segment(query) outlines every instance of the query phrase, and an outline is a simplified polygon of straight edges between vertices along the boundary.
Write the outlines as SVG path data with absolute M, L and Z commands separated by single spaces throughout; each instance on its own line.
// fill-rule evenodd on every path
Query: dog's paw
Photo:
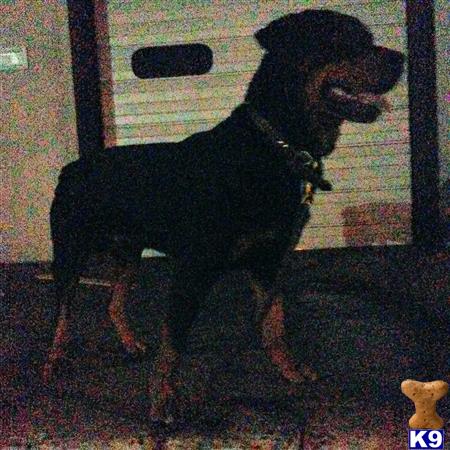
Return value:
M 47 361 L 44 365 L 42 369 L 42 382 L 46 385 L 51 384 L 49 383 L 53 380 L 54 374 L 54 365 L 51 361 Z
M 42 381 L 44 384 L 48 384 L 57 376 L 56 373 L 61 368 L 63 359 L 66 359 L 67 353 L 66 346 L 60 345 L 50 350 L 45 363 L 42 369 Z
M 172 385 L 166 377 L 155 376 L 149 383 L 150 409 L 149 416 L 150 422 L 168 425 L 173 422 L 173 418 L 170 412 L 170 405 L 173 394 L 173 389 Z
M 307 365 L 302 365 L 300 369 L 285 368 L 282 372 L 283 376 L 289 381 L 295 383 L 301 383 L 309 381 L 317 381 L 318 377 L 317 373 Z
M 160 350 L 159 354 L 156 358 L 154 365 L 153 373 L 149 380 L 148 389 L 151 407 L 149 416 L 151 421 L 165 424 L 169 424 L 173 421 L 170 412 L 169 412 L 174 393 L 173 373 L 175 369 L 178 359 L 178 354 L 169 346 L 163 346 Z
M 317 381 L 318 379 L 318 374 L 312 368 L 307 365 L 302 365 L 300 372 L 303 374 L 305 381 Z
M 121 336 L 121 341 L 124 347 L 127 352 L 128 353 L 132 355 L 137 355 L 146 353 L 147 349 L 146 345 L 142 342 L 134 338 L 134 336 Z
M 53 383 L 59 379 L 63 379 L 67 374 L 71 372 L 72 364 L 70 359 L 65 357 L 54 360 L 48 359 L 44 364 L 41 370 L 41 380 L 43 385 L 50 387 Z
M 150 423 L 156 426 L 169 426 L 175 422 L 166 403 L 162 408 L 160 408 L 153 406 L 151 407 L 149 415 Z

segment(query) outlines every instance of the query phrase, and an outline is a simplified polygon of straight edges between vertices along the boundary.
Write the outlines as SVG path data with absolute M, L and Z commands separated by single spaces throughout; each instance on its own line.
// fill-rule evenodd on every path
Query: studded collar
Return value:
M 316 160 L 308 151 L 299 149 L 287 142 L 276 129 L 272 126 L 268 120 L 258 114 L 255 110 L 249 103 L 245 103 L 245 109 L 252 122 L 256 127 L 273 146 L 281 151 L 285 156 L 291 171 L 299 175 L 302 179 L 311 183 L 312 192 L 316 188 L 326 191 L 331 191 L 332 187 L 331 183 L 323 178 L 323 166 L 321 160 Z

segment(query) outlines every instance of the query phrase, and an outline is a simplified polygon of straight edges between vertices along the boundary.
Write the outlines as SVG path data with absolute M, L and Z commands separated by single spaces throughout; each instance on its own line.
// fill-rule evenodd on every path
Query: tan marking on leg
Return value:
M 154 362 L 154 372 L 150 378 L 148 388 L 151 406 L 150 411 L 150 416 L 151 420 L 156 421 L 170 422 L 171 419 L 166 411 L 169 399 L 173 393 L 173 385 L 172 374 L 178 359 L 178 354 L 174 349 L 170 341 L 170 334 L 167 324 L 163 323 L 161 330 L 161 342 L 159 350 Z
M 112 298 L 108 308 L 109 314 L 122 343 L 128 352 L 132 353 L 141 352 L 145 352 L 146 348 L 145 344 L 137 340 L 134 333 L 130 328 L 125 313 L 125 302 L 130 290 L 131 283 L 127 275 L 125 275 L 114 284 Z
M 307 366 L 303 367 L 301 373 L 297 368 L 291 353 L 284 339 L 285 335 L 284 319 L 283 300 L 281 296 L 276 296 L 264 316 L 261 323 L 262 331 L 262 343 L 270 359 L 280 370 L 283 376 L 290 381 L 295 382 L 302 382 L 306 378 L 314 380 L 318 377 L 315 372 Z M 269 299 L 269 295 L 260 285 L 253 283 L 252 287 L 257 301 L 266 303 Z
M 56 330 L 51 349 L 48 354 L 47 360 L 44 366 L 43 371 L 43 377 L 44 383 L 48 383 L 51 379 L 53 375 L 54 367 L 57 360 L 61 359 L 64 355 L 64 345 L 69 342 L 70 338 L 68 331 L 67 306 L 62 304 Z
M 251 284 L 252 296 L 255 301 L 256 299 L 255 324 L 258 328 L 261 328 L 262 321 L 266 314 L 271 300 L 269 293 L 258 283 L 254 279 Z
M 279 367 L 284 377 L 291 381 L 298 382 L 304 381 L 304 377 L 297 370 L 293 359 L 284 340 L 285 331 L 284 326 L 284 313 L 282 303 L 282 299 L 276 296 L 267 314 L 263 320 L 262 329 L 263 344 L 270 358 L 275 365 Z

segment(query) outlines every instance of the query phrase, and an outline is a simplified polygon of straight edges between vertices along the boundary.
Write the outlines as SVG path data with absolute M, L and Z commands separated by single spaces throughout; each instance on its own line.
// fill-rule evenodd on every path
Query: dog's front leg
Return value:
M 171 333 L 166 321 L 164 321 L 161 328 L 161 340 L 158 352 L 154 362 L 154 369 L 149 381 L 150 411 L 150 419 L 155 422 L 169 422 L 171 419 L 168 409 L 168 402 L 173 394 L 173 378 L 172 374 L 177 366 L 179 358 L 179 354 L 176 350 L 171 337 Z
M 285 340 L 285 334 L 283 300 L 281 295 L 272 296 L 258 284 L 254 283 L 252 287 L 257 304 L 257 308 L 261 319 L 257 321 L 261 329 L 262 344 L 268 356 L 272 362 L 281 372 L 284 378 L 292 382 L 302 382 L 307 379 L 314 380 L 318 377 L 311 368 L 305 365 L 299 370 Z
M 190 327 L 196 316 L 200 302 L 209 291 L 217 276 L 217 272 L 213 271 L 208 266 L 192 264 L 181 264 L 176 271 L 174 282 L 169 300 L 167 313 L 161 329 L 161 338 L 160 347 L 155 360 L 153 373 L 150 380 L 149 389 L 151 400 L 150 418 L 154 421 L 169 421 L 168 402 L 173 393 L 173 376 L 178 364 L 179 356 L 184 350 Z

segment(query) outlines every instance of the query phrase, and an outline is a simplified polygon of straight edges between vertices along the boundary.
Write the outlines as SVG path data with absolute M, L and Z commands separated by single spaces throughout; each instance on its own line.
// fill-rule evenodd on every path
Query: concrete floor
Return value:
M 148 345 L 149 353 L 145 359 L 134 361 L 123 356 L 119 343 L 106 316 L 108 292 L 102 288 L 82 287 L 76 307 L 79 318 L 77 329 L 80 347 L 51 388 L 44 388 L 39 380 L 39 370 L 51 335 L 50 322 L 54 303 L 50 284 L 36 281 L 35 276 L 42 268 L 17 266 L 8 271 L 1 301 L 0 394 L 1 415 L 0 448 L 153 448 L 153 430 L 148 421 L 147 381 L 157 343 L 157 332 L 163 301 L 168 289 L 170 269 L 164 268 L 144 273 L 127 307 L 127 313 L 133 326 Z M 420 380 L 449 379 L 448 322 L 426 314 L 413 299 L 388 297 L 361 285 L 343 287 L 335 283 L 303 282 L 290 273 L 284 287 L 289 342 L 299 362 L 309 362 L 321 376 L 305 400 L 311 414 L 305 436 L 305 449 L 405 449 L 407 440 L 407 421 L 414 411 L 413 405 L 400 391 L 400 382 L 407 378 Z M 172 443 L 172 448 L 277 448 L 269 436 L 235 437 L 234 443 L 209 442 L 200 435 Z M 245 291 L 239 278 L 227 277 L 217 285 L 209 301 L 226 306 L 225 294 L 239 297 Z M 450 401 L 448 397 L 437 404 L 441 417 L 450 419 Z M 205 336 L 218 325 L 213 316 L 207 324 L 197 324 Z M 252 383 L 252 379 L 235 381 Z

